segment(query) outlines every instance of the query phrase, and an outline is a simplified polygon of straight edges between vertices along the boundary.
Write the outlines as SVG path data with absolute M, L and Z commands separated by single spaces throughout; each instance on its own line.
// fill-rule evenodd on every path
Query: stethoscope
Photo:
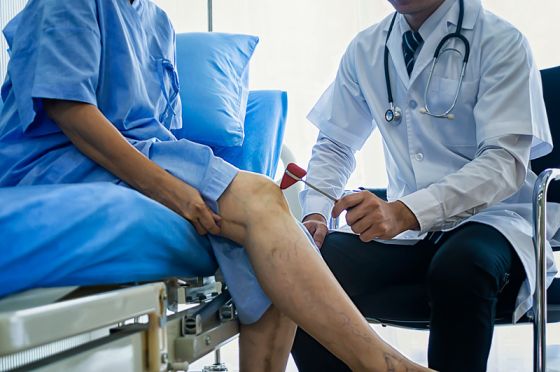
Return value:
M 451 112 L 455 107 L 459 96 L 469 57 L 470 51 L 470 46 L 469 42 L 461 33 L 464 14 L 464 0 L 459 0 L 460 8 L 456 31 L 447 35 L 439 43 L 435 51 L 430 72 L 424 93 L 424 107 L 420 109 L 420 113 L 428 115 L 437 118 L 446 118 L 452 121 L 455 117 Z M 459 81 L 452 104 L 448 109 L 441 113 L 435 113 L 430 109 L 428 99 L 428 93 L 434 71 L 444 45 L 453 38 L 461 40 L 465 48 L 465 53 L 463 57 L 463 62 Z M 390 80 L 388 59 L 389 55 L 388 42 L 390 36 L 396 19 L 397 13 L 395 13 L 391 21 L 385 43 L 384 58 L 384 68 L 389 107 L 385 114 L 385 119 L 388 123 L 399 124 L 402 118 L 402 112 L 400 108 L 394 104 Z M 461 56 L 461 52 L 455 48 L 448 48 L 443 51 L 457 52 Z

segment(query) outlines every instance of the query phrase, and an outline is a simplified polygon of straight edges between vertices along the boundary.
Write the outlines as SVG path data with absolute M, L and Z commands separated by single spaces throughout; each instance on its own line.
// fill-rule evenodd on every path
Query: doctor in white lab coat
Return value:
M 392 298 L 385 307 L 398 312 L 398 303 L 385 291 L 420 286 L 418 304 L 431 313 L 431 330 L 428 354 L 429 366 L 440 371 L 485 371 L 491 344 L 494 320 L 502 313 L 513 313 L 513 321 L 517 321 L 530 309 L 535 283 L 530 204 L 535 175 L 529 168 L 529 161 L 551 152 L 552 144 L 542 94 L 540 77 L 526 39 L 511 25 L 483 8 L 479 0 L 464 0 L 464 17 L 461 32 L 470 43 L 470 56 L 452 119 L 432 117 L 421 112 L 426 103 L 425 94 L 435 49 L 444 36 L 456 30 L 460 11 L 460 0 L 389 0 L 398 12 L 387 40 L 393 14 L 357 35 L 342 58 L 336 78 L 307 117 L 320 131 L 309 166 L 308 180 L 340 199 L 336 204 L 309 188 L 301 194 L 305 224 L 314 237 L 332 271 L 361 310 L 367 313 L 367 305 Z M 376 128 L 382 134 L 389 183 L 387 203 L 366 191 L 342 197 L 347 180 L 355 166 L 355 155 Z M 426 96 L 431 111 L 439 113 L 451 107 L 459 80 L 462 58 L 452 52 L 442 52 Z M 345 366 L 321 349 L 300 330 L 292 352 L 301 371 L 344 370 Z M 388 69 L 394 104 L 403 111 L 400 123 L 386 122 L 385 113 L 390 108 L 384 70 L 384 45 L 389 49 Z M 327 221 L 347 211 L 346 220 L 355 234 L 327 233 Z M 395 238 L 416 238 L 411 244 L 386 244 L 373 240 Z M 554 208 L 549 215 L 549 233 L 558 231 L 558 213 Z M 465 46 L 453 38 L 443 49 L 454 48 L 465 54 Z M 556 273 L 551 250 L 548 257 L 549 283 Z

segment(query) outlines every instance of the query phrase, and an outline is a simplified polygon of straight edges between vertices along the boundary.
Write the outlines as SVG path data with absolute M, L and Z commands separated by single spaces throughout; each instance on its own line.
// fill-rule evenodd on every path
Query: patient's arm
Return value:
M 98 108 L 92 105 L 78 102 L 54 100 L 44 100 L 44 106 L 47 113 L 52 120 L 56 122 L 61 129 L 78 149 L 88 157 L 123 181 L 144 194 L 168 207 L 191 222 L 200 234 L 210 233 L 217 234 L 221 231 L 218 225 L 220 218 L 208 208 L 197 190 L 167 172 L 135 149 L 105 117 Z

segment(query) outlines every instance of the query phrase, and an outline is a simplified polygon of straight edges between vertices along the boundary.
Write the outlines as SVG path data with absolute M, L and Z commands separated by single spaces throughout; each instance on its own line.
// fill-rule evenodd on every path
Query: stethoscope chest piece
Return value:
M 385 113 L 385 118 L 386 122 L 393 125 L 397 125 L 401 123 L 402 115 L 400 109 L 397 107 L 390 107 Z

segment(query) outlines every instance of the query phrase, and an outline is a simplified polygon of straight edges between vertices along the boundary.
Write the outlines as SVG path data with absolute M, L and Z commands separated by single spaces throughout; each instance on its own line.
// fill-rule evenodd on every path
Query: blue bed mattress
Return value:
M 33 186 L 0 188 L 0 232 L 0 297 L 30 288 L 59 286 L 115 284 L 159 280 L 171 277 L 184 277 L 214 274 L 217 266 L 208 238 L 199 236 L 188 222 L 170 210 L 133 190 L 107 183 Z M 217 154 L 240 168 L 273 176 L 277 167 L 285 124 L 287 102 L 285 93 L 276 91 L 257 91 L 250 94 L 245 126 L 246 138 L 242 147 L 214 149 Z
M 212 275 L 217 266 L 208 240 L 198 235 L 188 222 L 170 210 L 130 189 L 108 183 L 19 187 L 0 189 L 0 198 L 3 202 L 0 214 L 4 247 L 0 256 L 0 296 L 34 287 L 105 284 L 156 280 L 173 276 Z

